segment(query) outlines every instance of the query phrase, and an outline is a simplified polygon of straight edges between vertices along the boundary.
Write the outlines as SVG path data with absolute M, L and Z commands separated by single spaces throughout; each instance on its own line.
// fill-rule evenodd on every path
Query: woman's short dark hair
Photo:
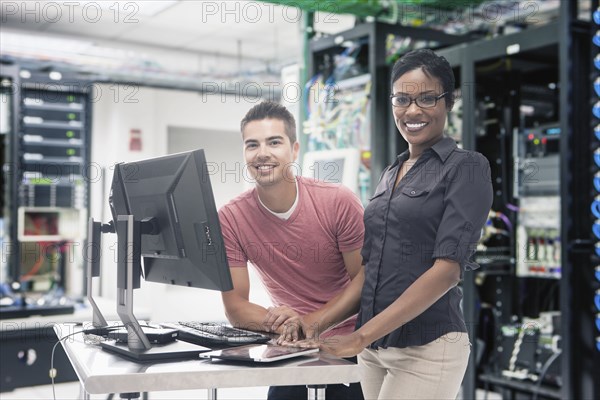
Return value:
M 406 73 L 420 68 L 427 75 L 439 79 L 442 85 L 442 90 L 447 93 L 445 97 L 447 110 L 450 110 L 454 104 L 454 90 L 455 80 L 453 71 L 448 61 L 443 56 L 439 56 L 429 49 L 417 49 L 409 52 L 402 56 L 394 65 L 392 69 L 391 80 L 392 87 L 395 82 Z
M 257 105 L 256 105 L 249 110 L 241 121 L 241 131 L 243 132 L 247 124 L 253 121 L 268 119 L 276 119 L 281 120 L 284 124 L 285 132 L 289 139 L 291 144 L 296 143 L 296 126 L 294 117 L 287 109 L 287 108 L 277 103 L 269 101 L 264 101 Z

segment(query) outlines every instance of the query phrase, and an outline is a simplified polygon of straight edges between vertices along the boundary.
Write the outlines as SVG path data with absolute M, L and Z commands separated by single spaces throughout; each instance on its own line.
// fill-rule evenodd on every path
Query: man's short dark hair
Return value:
M 269 101 L 265 101 L 256 105 L 249 110 L 241 121 L 241 131 L 243 132 L 247 124 L 251 122 L 266 119 L 276 119 L 281 120 L 284 124 L 285 132 L 289 139 L 291 144 L 295 143 L 297 139 L 296 136 L 296 125 L 294 117 L 287 109 L 287 108 L 277 103 Z
M 429 49 L 417 49 L 409 52 L 402 56 L 394 65 L 392 69 L 391 80 L 392 86 L 400 77 L 406 73 L 420 68 L 426 75 L 439 79 L 442 85 L 442 90 L 447 93 L 444 97 L 446 102 L 446 106 L 449 111 L 454 106 L 454 91 L 455 79 L 453 71 L 448 61 L 442 56 L 438 55 Z

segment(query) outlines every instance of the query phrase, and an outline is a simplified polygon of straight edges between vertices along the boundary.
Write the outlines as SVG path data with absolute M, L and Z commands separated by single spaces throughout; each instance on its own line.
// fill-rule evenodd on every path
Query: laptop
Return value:
M 199 354 L 200 358 L 216 359 L 251 362 L 265 363 L 284 360 L 316 353 L 320 350 L 317 348 L 306 348 L 282 346 L 267 344 L 253 344 L 251 345 L 241 346 L 208 352 Z

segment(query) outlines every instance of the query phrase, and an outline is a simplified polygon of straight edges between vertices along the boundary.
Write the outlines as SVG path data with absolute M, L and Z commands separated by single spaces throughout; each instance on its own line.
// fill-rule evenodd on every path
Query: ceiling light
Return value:
M 93 7 L 98 7 L 103 10 L 108 10 L 111 12 L 118 12 L 130 19 L 135 19 L 136 16 L 146 16 L 151 17 L 156 15 L 179 2 L 179 0 L 172 0 L 168 1 L 129 1 L 125 2 L 101 1 L 81 1 L 77 2 L 77 6 L 84 6 L 89 3 L 93 3 Z M 116 8 L 118 4 L 118 9 Z

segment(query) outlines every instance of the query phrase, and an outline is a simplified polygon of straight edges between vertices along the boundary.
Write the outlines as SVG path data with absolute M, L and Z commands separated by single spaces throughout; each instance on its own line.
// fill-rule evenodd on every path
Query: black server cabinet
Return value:
M 592 192 L 593 173 L 591 148 L 593 131 L 590 127 L 592 104 L 590 74 L 592 63 L 590 52 L 591 31 L 589 21 L 578 20 L 577 2 L 562 2 L 558 21 L 510 35 L 439 50 L 459 72 L 462 95 L 463 147 L 483 152 L 490 161 L 495 194 L 493 209 L 502 212 L 510 225 L 509 235 L 492 235 L 485 251 L 478 251 L 476 258 L 482 268 L 474 273 L 465 274 L 464 310 L 473 343 L 471 362 L 464 381 L 464 398 L 475 398 L 475 388 L 493 389 L 513 398 L 597 398 L 598 353 L 594 324 L 598 319 L 593 310 L 595 268 L 599 263 L 590 240 L 593 222 L 588 211 L 592 198 L 580 195 Z
M 83 254 L 87 231 L 90 155 L 91 97 L 92 84 L 71 74 L 2 64 L 0 71 L 0 89 L 3 118 L 9 113 L 9 118 L 2 121 L 2 162 L 3 166 L 2 187 L 2 266 L 3 304 L 0 308 L 1 331 L 0 376 L 0 392 L 9 391 L 19 387 L 49 384 L 48 370 L 52 348 L 57 339 L 50 323 L 35 322 L 36 316 L 72 313 L 84 289 Z M 55 365 L 58 371 L 56 382 L 73 381 L 77 378 L 60 345 L 55 354 Z M 13 304 L 7 305 L 9 298 Z

